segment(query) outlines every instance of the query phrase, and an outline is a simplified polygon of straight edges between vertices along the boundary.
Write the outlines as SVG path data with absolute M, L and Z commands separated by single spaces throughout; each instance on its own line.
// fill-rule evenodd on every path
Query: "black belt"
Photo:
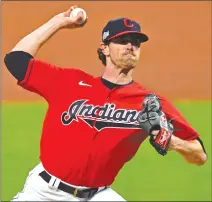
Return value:
M 76 197 L 83 198 L 90 198 L 92 197 L 98 192 L 99 188 L 90 188 L 81 190 L 77 188 L 73 187 L 62 182 L 60 182 L 58 188 L 60 190 L 73 195 Z M 49 183 L 49 180 L 50 182 L 52 176 L 47 173 L 46 171 L 42 171 L 39 175 L 43 178 L 42 179 L 48 183 Z

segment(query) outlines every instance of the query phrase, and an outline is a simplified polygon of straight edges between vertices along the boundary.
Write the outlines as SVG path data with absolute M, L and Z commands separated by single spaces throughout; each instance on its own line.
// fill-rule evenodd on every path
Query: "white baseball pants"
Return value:
M 105 190 L 103 186 L 90 200 L 77 198 L 70 194 L 57 189 L 54 184 L 54 186 L 50 186 L 49 183 L 45 182 L 39 175 L 40 172 L 44 171 L 44 167 L 43 167 L 42 163 L 39 163 L 34 169 L 30 171 L 25 183 L 23 190 L 16 195 L 11 201 L 86 201 L 127 201 L 124 199 L 117 193 L 109 187 Z M 76 187 L 80 189 L 84 189 L 87 187 L 83 187 L 75 186 L 71 185 L 71 186 Z

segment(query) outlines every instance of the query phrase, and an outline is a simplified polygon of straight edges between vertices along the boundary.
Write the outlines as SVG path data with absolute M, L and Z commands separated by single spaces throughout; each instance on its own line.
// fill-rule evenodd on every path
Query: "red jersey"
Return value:
M 40 147 L 40 159 L 45 169 L 51 174 L 70 184 L 81 186 L 92 187 L 108 186 L 112 184 L 116 176 L 125 163 L 131 160 L 136 153 L 140 145 L 149 136 L 140 128 L 136 119 L 141 108 L 144 97 L 149 93 L 153 93 L 144 88 L 134 81 L 130 84 L 115 88 L 111 90 L 103 84 L 100 77 L 96 78 L 76 68 L 58 68 L 53 65 L 35 59 L 31 59 L 24 80 L 18 83 L 24 88 L 40 95 L 45 98 L 48 103 L 48 108 L 43 125 Z M 165 98 L 158 95 L 161 99 L 162 109 L 169 119 L 174 119 L 173 126 L 180 129 L 176 131 L 175 135 L 182 139 L 192 140 L 198 137 L 197 133 L 187 122 L 171 103 L 168 102 Z

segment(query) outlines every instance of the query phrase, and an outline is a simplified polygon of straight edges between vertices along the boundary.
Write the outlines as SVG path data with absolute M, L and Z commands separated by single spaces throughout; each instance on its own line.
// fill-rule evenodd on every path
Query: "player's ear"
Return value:
M 102 52 L 105 56 L 109 56 L 109 48 L 108 44 L 102 43 L 100 44 L 100 48 Z

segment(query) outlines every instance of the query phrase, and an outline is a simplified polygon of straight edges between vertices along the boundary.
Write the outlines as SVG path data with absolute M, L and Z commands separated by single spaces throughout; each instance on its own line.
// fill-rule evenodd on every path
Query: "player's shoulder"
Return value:
M 133 83 L 133 87 L 138 89 L 139 90 L 147 91 L 147 90 L 144 86 L 139 83 L 135 81 Z
M 137 92 L 141 93 L 144 97 L 145 96 L 149 94 L 153 94 L 157 96 L 159 99 L 164 101 L 167 102 L 168 100 L 164 95 L 156 90 L 149 89 L 146 87 L 135 81 L 134 82 L 134 88 L 136 88 Z
M 142 85 L 139 83 L 135 81 L 134 81 L 133 85 L 134 84 L 133 86 L 136 90 L 138 92 L 144 94 L 142 95 L 153 94 L 157 94 L 157 93 L 153 91 L 148 89 L 148 88 L 143 85 Z
M 59 67 L 60 71 L 62 71 L 64 75 L 68 76 L 84 78 L 85 79 L 94 79 L 94 76 L 93 76 L 81 68 L 77 67 Z

